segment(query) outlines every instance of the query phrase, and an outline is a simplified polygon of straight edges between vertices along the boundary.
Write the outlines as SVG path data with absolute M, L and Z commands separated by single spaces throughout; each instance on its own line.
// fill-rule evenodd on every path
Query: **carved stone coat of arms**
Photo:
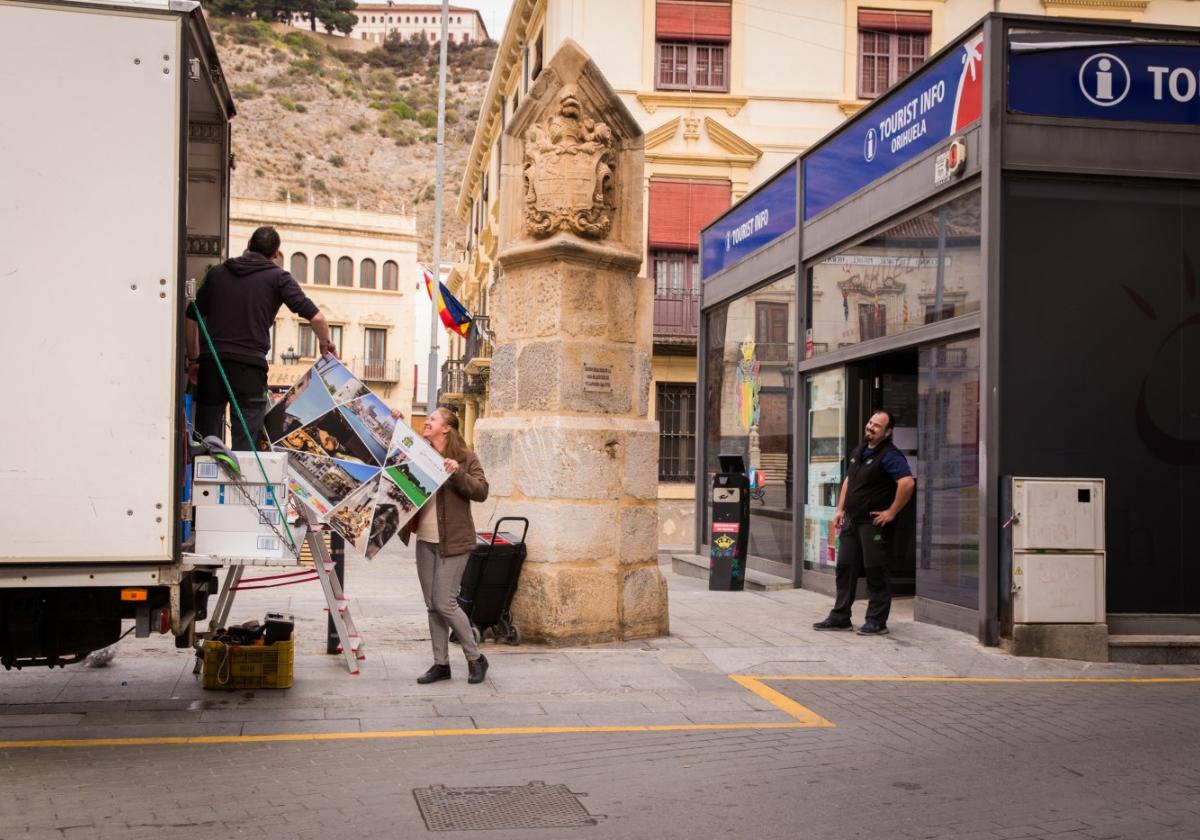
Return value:
M 547 120 L 532 125 L 526 135 L 524 162 L 525 188 L 525 221 L 527 232 L 536 237 L 547 237 L 560 230 L 567 230 L 588 238 L 599 239 L 608 235 L 612 227 L 614 208 L 614 170 L 616 166 L 616 149 L 611 129 L 606 123 L 584 116 L 575 85 L 565 85 L 559 93 L 555 112 Z

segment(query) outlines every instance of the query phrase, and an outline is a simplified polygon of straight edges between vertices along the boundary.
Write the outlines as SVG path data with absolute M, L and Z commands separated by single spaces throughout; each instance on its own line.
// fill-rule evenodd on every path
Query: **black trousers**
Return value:
M 890 610 L 892 597 L 890 578 L 887 566 L 891 551 L 891 526 L 880 527 L 867 523 L 845 523 L 839 536 L 839 546 L 836 564 L 836 600 L 829 617 L 839 621 L 850 619 L 859 579 L 865 572 L 869 599 L 865 620 L 886 625 Z
M 260 435 L 267 406 L 267 370 L 254 365 L 233 361 L 222 361 L 236 399 L 252 435 L 248 440 L 235 412 L 230 410 L 231 448 L 236 451 L 252 451 Z M 199 363 L 198 379 L 196 393 L 195 428 L 200 437 L 213 435 L 224 440 L 224 426 L 228 395 L 216 364 L 212 359 L 202 358 Z

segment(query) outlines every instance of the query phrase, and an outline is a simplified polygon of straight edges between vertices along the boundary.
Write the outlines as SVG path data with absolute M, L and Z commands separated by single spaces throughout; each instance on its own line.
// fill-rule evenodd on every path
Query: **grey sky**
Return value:
M 451 0 L 453 5 L 459 5 L 470 8 L 475 8 L 479 10 L 483 18 L 489 34 L 493 40 L 498 41 L 502 38 L 508 15 L 512 4 L 512 0 Z

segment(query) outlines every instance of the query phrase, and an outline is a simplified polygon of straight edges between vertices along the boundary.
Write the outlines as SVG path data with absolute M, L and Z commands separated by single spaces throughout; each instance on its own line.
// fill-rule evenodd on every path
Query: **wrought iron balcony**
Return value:
M 488 316 L 474 316 L 475 328 L 472 329 L 466 341 L 463 357 L 467 373 L 474 374 L 487 371 L 490 367 L 492 354 L 492 342 L 484 337 L 483 333 L 490 333 L 490 320 Z
M 699 314 L 699 294 L 691 291 L 661 291 L 655 296 L 653 332 L 656 339 L 664 338 L 668 340 L 695 339 L 698 334 Z
M 396 383 L 400 381 L 401 364 L 400 360 L 363 359 L 353 358 L 349 360 L 343 360 L 343 364 L 357 377 L 365 382 Z
M 463 359 L 446 359 L 441 368 L 441 386 L 439 390 L 439 401 L 449 400 L 451 401 L 460 400 L 466 392 L 466 374 Z

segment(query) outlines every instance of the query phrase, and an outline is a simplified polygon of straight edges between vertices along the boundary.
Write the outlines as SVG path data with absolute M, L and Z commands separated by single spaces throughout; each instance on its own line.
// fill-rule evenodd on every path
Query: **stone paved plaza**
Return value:
M 669 573 L 672 636 L 650 641 L 572 648 L 484 645 L 493 666 L 484 685 L 469 686 L 457 661 L 453 680 L 424 687 L 413 680 L 428 664 L 428 636 L 410 552 L 398 550 L 371 562 L 350 558 L 346 584 L 369 648 L 360 675 L 350 676 L 341 658 L 324 655 L 324 612 L 317 584 L 242 593 L 233 611 L 238 622 L 280 608 L 298 618 L 295 686 L 286 691 L 203 691 L 187 651 L 175 651 L 169 639 L 125 640 L 108 668 L 0 673 L 0 839 L 77 837 L 408 837 L 430 833 L 413 792 L 420 788 L 565 785 L 595 825 L 472 831 L 470 837 L 590 837 L 933 838 L 972 840 L 1029 837 L 1191 840 L 1200 835 L 1200 735 L 1194 716 L 1200 697 L 1200 668 L 1094 664 L 1009 657 L 955 631 L 910 622 L 900 601 L 889 638 L 809 630 L 830 606 L 828 598 L 806 591 L 710 593 L 703 582 Z

